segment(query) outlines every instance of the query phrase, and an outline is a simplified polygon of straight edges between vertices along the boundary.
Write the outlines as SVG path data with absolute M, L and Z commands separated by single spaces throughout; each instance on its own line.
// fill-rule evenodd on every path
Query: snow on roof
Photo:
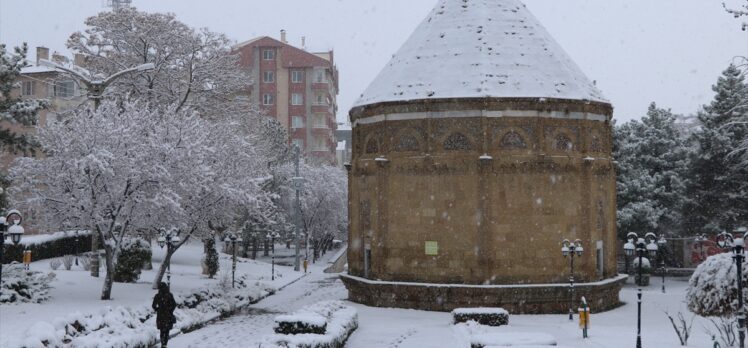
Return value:
M 56 70 L 52 68 L 44 66 L 29 66 L 21 68 L 21 72 L 22 74 L 43 73 L 55 72 Z
M 601 93 L 555 41 L 539 22 L 519 0 L 441 0 L 364 92 L 354 106 L 360 106 L 382 102 L 428 99 L 486 97 L 544 97 L 607 102 Z

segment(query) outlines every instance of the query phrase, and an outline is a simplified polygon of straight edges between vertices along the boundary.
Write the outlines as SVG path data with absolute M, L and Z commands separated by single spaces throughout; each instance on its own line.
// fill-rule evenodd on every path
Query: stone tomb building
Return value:
M 514 313 L 565 313 L 569 307 L 569 262 L 561 255 L 561 240 L 581 238 L 586 252 L 575 260 L 576 297 L 585 296 L 595 312 L 619 305 L 618 293 L 624 280 L 616 272 L 616 186 L 611 154 L 611 123 L 613 107 L 609 103 L 519 0 L 441 0 L 349 111 L 353 129 L 353 150 L 349 173 L 349 272 L 342 276 L 353 301 L 371 305 L 447 311 L 461 306 L 502 306 Z

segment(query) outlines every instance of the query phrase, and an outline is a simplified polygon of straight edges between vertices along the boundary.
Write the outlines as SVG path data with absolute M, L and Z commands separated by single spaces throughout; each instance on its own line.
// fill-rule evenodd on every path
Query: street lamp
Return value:
M 658 251 L 658 255 L 660 259 L 660 264 L 662 279 L 662 293 L 666 293 L 665 284 L 666 267 L 665 258 L 665 249 L 667 242 L 664 235 L 660 235 L 659 239 L 657 241 Z
M 571 271 L 569 279 L 570 283 L 570 291 L 569 314 L 569 320 L 573 320 L 573 315 L 574 289 L 574 259 L 575 255 L 579 257 L 582 255 L 584 250 L 581 243 L 581 239 L 577 239 L 572 243 L 567 239 L 562 240 L 562 246 L 561 250 L 564 257 L 570 256 L 570 265 Z
M 739 345 L 740 348 L 744 348 L 745 334 L 745 312 L 743 303 L 742 284 L 742 266 L 744 258 L 744 242 L 745 234 L 741 237 L 736 238 L 732 235 L 724 231 L 717 235 L 717 244 L 724 249 L 732 249 L 734 262 L 737 264 L 737 281 L 738 303 L 738 313 L 737 317 L 738 321 Z M 742 228 L 735 231 L 742 231 Z
M 22 221 L 22 216 L 18 210 L 10 210 L 5 217 L 0 217 L 0 284 L 2 284 L 2 265 L 4 245 L 6 236 L 6 232 L 15 246 L 19 244 L 24 233 L 24 228 L 20 224 Z M 0 187 L 0 193 L 3 191 Z M 9 223 L 11 227 L 8 227 Z
M 271 243 L 271 280 L 275 280 L 274 271 L 274 264 L 275 264 L 274 260 L 275 256 L 274 249 L 275 239 L 280 236 L 277 232 L 270 232 L 266 235 L 266 239 L 268 239 Z
M 637 234 L 632 232 L 627 235 L 627 242 L 624 246 L 624 251 L 627 256 L 634 256 L 635 252 L 638 258 L 638 273 L 639 281 L 637 282 L 639 287 L 637 293 L 638 302 L 637 319 L 637 333 L 636 348 L 641 348 L 641 325 L 642 283 L 642 267 L 644 254 L 647 253 L 650 258 L 653 258 L 657 256 L 658 247 L 656 242 L 657 238 L 654 233 L 647 233 L 644 238 L 639 238 Z
M 176 231 L 173 229 L 167 232 L 162 230 L 159 237 L 157 241 L 159 246 L 162 248 L 166 245 L 167 249 L 167 255 L 171 255 L 172 251 L 171 252 L 172 248 L 181 242 L 181 239 Z M 167 273 L 167 285 L 170 286 L 170 258 L 168 261 L 166 275 Z
M 232 251 L 232 288 L 236 287 L 235 286 L 235 273 L 237 261 L 236 256 L 236 244 L 244 242 L 240 235 L 235 234 L 231 232 L 224 240 L 226 247 L 227 248 L 231 247 Z
M 39 59 L 39 65 L 46 66 L 69 74 L 73 76 L 81 83 L 85 86 L 88 92 L 88 98 L 94 100 L 94 110 L 98 109 L 105 90 L 113 81 L 127 74 L 154 70 L 156 66 L 152 63 L 141 64 L 135 67 L 122 70 L 102 80 L 94 78 L 90 76 L 84 76 L 83 73 L 64 66 L 55 62 L 44 59 Z M 95 277 L 99 277 L 99 259 L 98 255 L 99 245 L 99 237 L 98 233 L 91 233 L 92 238 L 91 243 L 92 258 L 91 267 L 91 275 Z

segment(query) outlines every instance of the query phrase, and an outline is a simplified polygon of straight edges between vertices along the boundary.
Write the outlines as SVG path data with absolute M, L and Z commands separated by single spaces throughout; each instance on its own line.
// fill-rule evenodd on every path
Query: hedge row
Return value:
M 77 238 L 73 232 L 59 232 L 52 235 L 42 236 L 30 236 L 31 241 L 25 242 L 22 240 L 21 244 L 15 245 L 7 240 L 5 241 L 2 259 L 2 263 L 23 262 L 23 250 L 30 250 L 32 254 L 32 261 L 35 261 L 60 257 L 66 255 L 90 251 L 91 245 L 91 236 L 89 232 L 85 231 L 80 231 Z M 39 239 L 39 242 L 32 242 L 33 238 Z

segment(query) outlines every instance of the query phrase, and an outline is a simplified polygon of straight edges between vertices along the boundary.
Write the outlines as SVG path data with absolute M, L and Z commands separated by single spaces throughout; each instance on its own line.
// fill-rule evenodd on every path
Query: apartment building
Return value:
M 288 130 L 290 142 L 299 146 L 307 157 L 323 162 L 336 163 L 336 147 L 337 143 L 335 139 L 338 85 L 338 72 L 334 62 L 334 51 L 313 53 L 306 51 L 303 39 L 301 49 L 288 44 L 285 31 L 281 31 L 280 41 L 264 35 L 235 45 L 233 50 L 241 56 L 240 65 L 250 71 L 255 83 L 251 87 L 249 93 L 250 100 L 260 105 L 267 115 L 275 118 Z
M 86 100 L 86 91 L 82 90 L 80 84 L 68 75 L 51 68 L 39 64 L 39 59 L 50 60 L 50 50 L 45 47 L 36 47 L 36 65 L 26 67 L 21 69 L 21 74 L 18 79 L 18 87 L 11 92 L 11 96 L 32 99 L 46 99 L 50 104 L 49 108 L 42 110 L 38 113 L 36 124 L 26 126 L 5 121 L 0 123 L 0 127 L 13 130 L 19 134 L 35 133 L 37 126 L 43 127 L 52 122 L 57 121 L 59 115 L 78 106 Z M 52 61 L 65 65 L 82 65 L 83 55 L 77 55 L 72 61 L 67 57 L 55 52 L 51 57 Z M 14 159 L 20 154 L 3 151 L 0 155 L 0 170 L 6 173 Z

